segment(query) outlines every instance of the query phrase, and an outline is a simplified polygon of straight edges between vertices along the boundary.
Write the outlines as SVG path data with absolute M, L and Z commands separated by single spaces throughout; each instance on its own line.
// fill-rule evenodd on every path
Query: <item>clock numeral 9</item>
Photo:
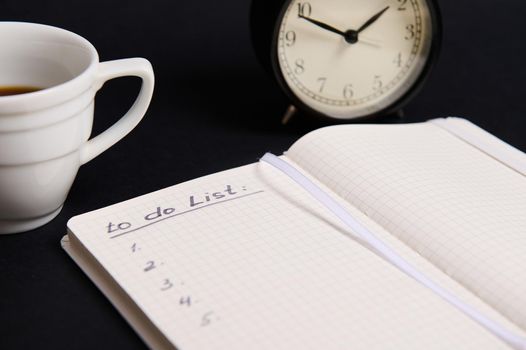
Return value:
M 406 40 L 412 40 L 415 36 L 415 26 L 412 24 L 410 24 L 406 26 L 406 29 L 407 33 L 405 37 Z
M 304 60 L 300 58 L 295 61 L 295 68 L 294 70 L 296 75 L 299 75 L 305 72 L 305 64 Z
M 348 100 L 353 98 L 354 97 L 354 93 L 353 86 L 352 84 L 348 84 L 344 87 L 343 92 L 343 94 L 344 98 Z
M 401 4 L 398 7 L 398 11 L 406 11 L 407 8 L 406 7 L 407 0 L 399 0 L 397 1 Z
M 312 7 L 310 3 L 309 2 L 301 3 L 303 2 L 299 2 L 297 3 L 298 9 L 298 17 L 310 17 L 312 13 Z
M 296 33 L 293 31 L 288 31 L 285 36 L 286 46 L 290 47 L 294 45 L 296 41 Z
M 373 84 L 373 90 L 374 92 L 378 92 L 382 89 L 383 85 L 383 83 L 381 79 L 381 76 L 377 75 L 374 77 Z

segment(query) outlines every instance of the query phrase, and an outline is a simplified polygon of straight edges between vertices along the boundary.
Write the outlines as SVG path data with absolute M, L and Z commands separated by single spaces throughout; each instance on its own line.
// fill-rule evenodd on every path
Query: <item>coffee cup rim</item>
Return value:
M 4 114 L 10 114 L 24 111 L 19 111 L 19 107 L 31 106 L 31 110 L 46 108 L 66 101 L 75 97 L 89 88 L 93 82 L 86 78 L 91 75 L 90 73 L 95 71 L 99 62 L 99 56 L 95 47 L 85 38 L 75 33 L 65 29 L 44 24 L 28 22 L 6 21 L 0 21 L 0 31 L 10 28 L 14 30 L 18 28 L 23 29 L 33 28 L 41 32 L 45 32 L 72 39 L 89 53 L 89 65 L 81 72 L 72 78 L 62 83 L 36 91 L 17 95 L 0 96 L 0 118 Z

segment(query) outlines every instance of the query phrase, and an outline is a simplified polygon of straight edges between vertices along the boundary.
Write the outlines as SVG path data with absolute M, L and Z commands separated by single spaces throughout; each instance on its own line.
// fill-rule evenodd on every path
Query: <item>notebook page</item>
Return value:
M 389 348 L 424 349 L 505 349 L 506 345 L 429 291 L 378 257 L 352 238 L 334 218 L 287 178 L 268 166 L 256 164 L 200 179 L 72 219 L 68 228 L 89 252 L 95 257 L 162 332 L 180 349 L 289 349 L 293 348 L 312 349 L 384 349 Z M 350 207 L 365 222 L 366 217 Z
M 327 128 L 310 134 L 293 146 L 288 155 L 317 178 L 444 271 L 483 299 L 522 328 L 526 329 L 526 223 L 526 180 L 523 176 L 438 127 L 428 123 L 407 125 L 375 126 L 364 125 Z

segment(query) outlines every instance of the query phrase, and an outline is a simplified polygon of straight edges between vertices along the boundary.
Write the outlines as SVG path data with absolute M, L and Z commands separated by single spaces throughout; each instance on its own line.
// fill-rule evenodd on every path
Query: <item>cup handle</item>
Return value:
M 86 142 L 82 147 L 80 151 L 80 159 L 81 165 L 85 164 L 93 159 L 105 151 L 119 141 L 137 126 L 144 116 L 149 106 L 153 94 L 155 78 L 151 64 L 148 60 L 141 58 L 130 58 L 104 62 L 100 63 L 95 82 L 95 87 L 98 91 L 103 85 L 107 81 L 115 78 L 127 76 L 135 76 L 142 79 L 142 84 L 141 89 L 137 98 L 133 105 L 126 114 L 111 127 L 96 137 Z

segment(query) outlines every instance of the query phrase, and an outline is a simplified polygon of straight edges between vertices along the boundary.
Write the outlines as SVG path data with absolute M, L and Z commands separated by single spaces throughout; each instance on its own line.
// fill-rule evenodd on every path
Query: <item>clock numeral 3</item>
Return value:
M 406 11 L 407 8 L 406 7 L 407 0 L 396 0 L 399 2 L 398 11 Z
M 294 70 L 296 75 L 299 75 L 305 72 L 305 64 L 304 60 L 300 58 L 295 61 L 295 66 L 296 66 Z
M 296 41 L 296 33 L 293 31 L 288 31 L 285 36 L 286 46 L 290 47 L 294 45 Z
M 410 24 L 406 26 L 406 29 L 407 33 L 405 37 L 406 40 L 412 40 L 415 36 L 415 26 L 412 24 Z
M 297 3 L 298 11 L 298 17 L 304 16 L 305 17 L 310 17 L 312 13 L 312 7 L 310 3 L 309 2 L 301 3 L 303 2 L 299 2 Z
M 353 85 L 352 84 L 348 84 L 344 87 L 343 91 L 343 95 L 345 99 L 352 99 L 354 95 Z

